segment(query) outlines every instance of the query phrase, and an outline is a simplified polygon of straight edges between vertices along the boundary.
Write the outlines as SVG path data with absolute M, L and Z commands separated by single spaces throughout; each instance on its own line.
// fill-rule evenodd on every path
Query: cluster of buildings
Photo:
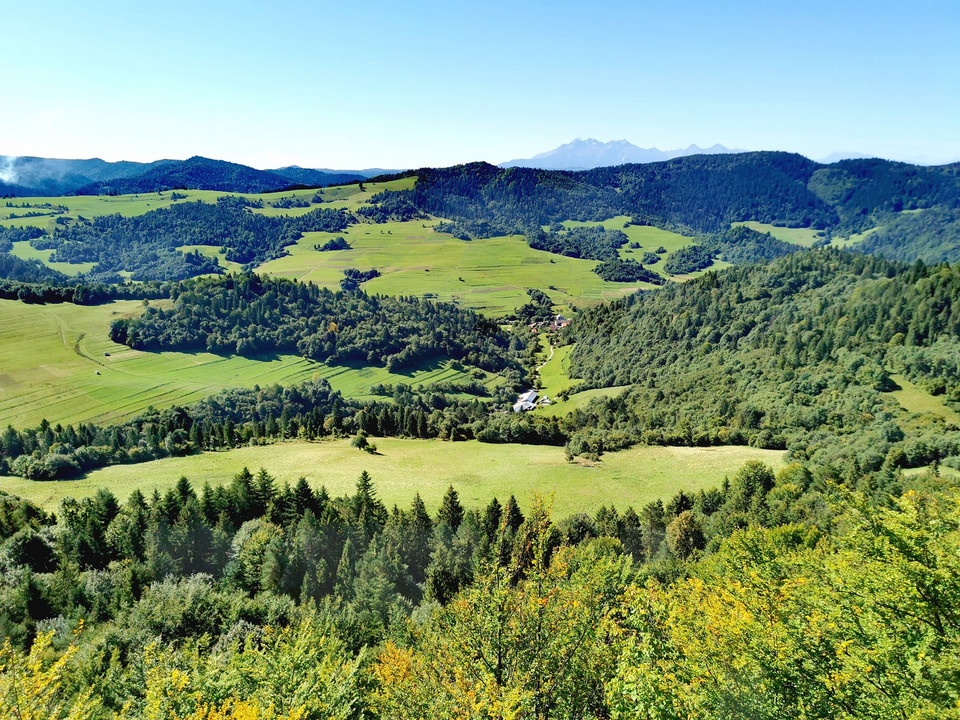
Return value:
M 529 324 L 529 329 L 533 332 L 538 332 L 539 330 L 554 331 L 558 331 L 570 324 L 571 320 L 559 314 L 547 320 L 536 321 Z
M 522 412 L 532 410 L 539 406 L 551 405 L 551 400 L 546 396 L 539 396 L 536 390 L 530 390 L 518 396 L 517 402 L 513 406 L 513 412 Z

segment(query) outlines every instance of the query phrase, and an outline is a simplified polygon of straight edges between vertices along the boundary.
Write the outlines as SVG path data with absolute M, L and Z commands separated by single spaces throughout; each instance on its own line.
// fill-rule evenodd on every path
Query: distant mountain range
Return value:
M 702 154 L 726 154 L 745 152 L 738 149 L 730 149 L 718 144 L 707 148 L 691 145 L 686 148 L 665 151 L 654 148 L 641 148 L 625 140 L 602 142 L 592 138 L 578 139 L 527 159 L 516 159 L 499 164 L 500 168 L 523 167 L 551 170 L 582 170 L 633 163 L 646 163 L 666 161 L 679 157 Z
M 76 160 L 33 157 L 0 156 L 0 196 L 53 196 L 71 194 L 120 194 L 182 189 L 207 189 L 228 192 L 267 192 L 285 189 L 296 185 L 323 186 L 346 183 L 393 172 L 379 168 L 357 171 L 342 171 L 291 166 L 272 170 L 258 170 L 248 166 L 196 156 L 185 160 L 162 159 L 149 163 L 123 161 L 107 162 L 97 158 Z

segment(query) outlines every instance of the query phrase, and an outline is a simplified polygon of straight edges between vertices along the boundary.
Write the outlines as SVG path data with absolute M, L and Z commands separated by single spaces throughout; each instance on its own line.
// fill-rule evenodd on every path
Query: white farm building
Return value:
M 517 401 L 513 406 L 513 412 L 520 412 L 534 409 L 536 406 L 538 394 L 535 390 L 530 390 L 518 397 Z

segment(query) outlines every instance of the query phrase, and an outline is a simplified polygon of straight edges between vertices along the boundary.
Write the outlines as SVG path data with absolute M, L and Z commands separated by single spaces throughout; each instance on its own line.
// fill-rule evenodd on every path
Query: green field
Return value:
M 79 263 L 51 262 L 50 258 L 55 250 L 38 250 L 32 247 L 28 241 L 19 241 L 13 243 L 13 249 L 11 254 L 25 260 L 39 260 L 44 264 L 53 269 L 68 275 L 73 276 L 83 272 L 88 272 L 96 263 Z
M 277 383 L 285 385 L 325 376 L 334 387 L 350 397 L 369 398 L 369 386 L 380 383 L 428 384 L 440 381 L 464 381 L 469 376 L 444 364 L 407 374 L 394 374 L 381 367 L 330 366 L 293 355 L 273 356 L 257 359 L 201 353 L 162 352 L 158 353 L 136 351 L 108 340 L 109 324 L 116 318 L 141 312 L 142 302 L 125 301 L 90 307 L 68 304 L 30 305 L 10 300 L 0 300 L 0 426 L 33 427 L 44 417 L 54 423 L 74 423 L 82 421 L 113 422 L 131 418 L 151 405 L 161 407 L 193 401 L 229 387 L 247 387 Z
M 902 389 L 884 394 L 897 401 L 899 405 L 909 412 L 919 414 L 928 413 L 941 416 L 948 422 L 960 426 L 960 414 L 946 405 L 940 397 L 933 396 L 901 375 L 891 374 L 891 379 Z
M 245 466 L 254 471 L 263 466 L 281 482 L 293 483 L 303 475 L 316 487 L 324 485 L 333 496 L 352 493 L 359 473 L 366 469 L 372 476 L 380 497 L 388 504 L 408 505 L 418 491 L 431 511 L 437 508 L 447 486 L 453 484 L 466 507 L 480 507 L 496 495 L 502 502 L 513 493 L 526 508 L 533 493 L 555 493 L 554 510 L 559 517 L 579 512 L 592 512 L 605 504 L 614 504 L 622 510 L 631 505 L 637 508 L 652 500 L 671 497 L 679 489 L 691 492 L 718 485 L 725 475 L 733 475 L 747 460 L 760 460 L 776 468 L 782 467 L 784 452 L 741 447 L 691 448 L 667 447 L 640 447 L 604 455 L 596 466 L 566 463 L 561 447 L 483 444 L 475 441 L 455 443 L 431 440 L 376 439 L 378 456 L 356 450 L 347 439 L 317 443 L 291 442 L 181 458 L 170 458 L 133 466 L 116 466 L 94 471 L 82 480 L 37 482 L 14 477 L 0 477 L 0 489 L 29 499 L 53 511 L 64 496 L 83 497 L 105 486 L 123 500 L 136 488 L 147 494 L 171 487 L 183 475 L 199 486 L 226 482 Z
M 733 226 L 744 226 L 761 233 L 769 233 L 774 237 L 783 241 L 810 248 L 819 237 L 820 230 L 813 228 L 790 228 L 752 221 L 740 222 L 732 223 Z
M 401 223 L 357 224 L 338 234 L 309 233 L 296 244 L 287 248 L 289 255 L 266 263 L 258 269 L 264 273 L 294 278 L 333 288 L 338 287 L 345 268 L 378 269 L 383 275 L 364 284 L 366 292 L 390 295 L 414 295 L 432 297 L 495 315 L 508 313 L 529 300 L 526 288 L 541 288 L 557 303 L 563 305 L 593 304 L 618 297 L 648 285 L 604 282 L 592 271 L 597 261 L 569 258 L 533 249 L 519 236 L 464 241 L 432 229 L 435 219 Z M 351 244 L 350 250 L 319 252 L 314 247 L 338 235 Z
M 545 336 L 541 338 L 541 347 L 547 358 L 539 367 L 538 374 L 540 383 L 541 393 L 554 399 L 562 390 L 574 387 L 583 380 L 577 379 L 570 379 L 569 374 L 569 356 L 574 347 L 572 344 L 558 347 L 551 347 Z
M 574 345 L 558 346 L 551 349 L 546 338 L 542 336 L 541 345 L 547 358 L 539 368 L 540 394 L 549 398 L 552 404 L 540 407 L 533 411 L 537 414 L 552 417 L 562 416 L 576 409 L 582 408 L 597 397 L 610 397 L 618 395 L 631 386 L 617 386 L 605 388 L 597 388 L 571 393 L 566 401 L 557 396 L 564 390 L 574 390 L 583 380 L 569 377 L 569 356 L 573 349 Z
M 310 233 L 287 249 L 287 256 L 263 264 L 257 271 L 306 281 L 337 289 L 345 268 L 378 269 L 383 275 L 363 285 L 371 293 L 429 296 L 495 315 L 507 314 L 528 300 L 526 288 L 542 288 L 561 308 L 592 305 L 652 286 L 644 283 L 614 283 L 602 281 L 593 271 L 597 261 L 576 259 L 531 249 L 520 236 L 479 239 L 466 242 L 432 229 L 438 219 L 382 224 L 358 223 L 341 233 L 353 249 L 321 253 L 314 248 L 337 235 L 326 233 Z M 65 205 L 68 209 L 67 218 L 90 217 L 116 213 L 131 217 L 173 204 L 170 191 L 154 194 L 16 199 L 16 203 Z M 355 210 L 380 191 L 410 189 L 416 180 L 412 177 L 382 183 L 340 186 L 320 190 L 325 203 L 307 208 L 276 209 L 268 206 L 254 211 L 266 215 L 299 215 L 319 206 Z M 623 248 L 620 255 L 637 259 L 662 245 L 669 253 L 691 242 L 691 238 L 653 227 L 633 226 L 624 229 L 630 240 L 641 243 L 642 249 Z M 25 242 L 16 244 L 14 254 L 25 259 L 35 258 L 56 269 L 72 275 L 92 269 L 92 264 L 49 263 L 50 251 L 37 251 Z M 11 213 L 23 214 L 28 208 L 0 208 L 0 223 L 8 225 L 32 224 L 53 229 L 55 216 L 3 220 Z M 195 250 L 217 259 L 228 272 L 239 271 L 239 264 L 227 262 L 219 247 L 190 245 L 178 249 L 185 252 Z M 275 194 L 241 195 L 267 204 L 289 196 L 311 199 L 318 190 L 300 190 Z M 228 193 L 213 191 L 177 191 L 188 197 L 175 202 L 212 201 Z M 600 223 L 567 222 L 568 227 L 603 224 L 610 229 L 621 229 L 629 217 L 619 216 Z M 662 262 L 652 267 L 663 275 Z

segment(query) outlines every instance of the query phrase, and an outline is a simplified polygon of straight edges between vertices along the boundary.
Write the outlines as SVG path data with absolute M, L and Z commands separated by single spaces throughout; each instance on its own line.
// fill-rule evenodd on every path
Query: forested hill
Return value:
M 798 457 L 850 454 L 863 468 L 878 469 L 895 443 L 917 441 L 893 462 L 912 465 L 955 454 L 960 434 L 955 427 L 913 428 L 898 421 L 898 405 L 882 393 L 896 388 L 889 373 L 901 372 L 952 404 L 960 399 L 960 267 L 895 264 L 878 258 L 828 249 L 790 255 L 770 264 L 711 273 L 687 284 L 670 284 L 661 291 L 640 294 L 581 313 L 569 330 L 569 339 L 577 341 L 570 358 L 571 374 L 586 379 L 586 386 L 634 385 L 625 398 L 596 407 L 576 421 L 595 439 L 575 448 L 581 452 L 601 437 L 606 447 L 639 440 L 701 444 L 744 442 L 771 447 L 788 447 Z
M 643 222 L 684 227 L 701 232 L 718 232 L 734 222 L 751 220 L 785 226 L 827 228 L 856 232 L 874 226 L 904 210 L 938 207 L 960 208 L 960 173 L 957 165 L 925 167 L 882 160 L 849 160 L 825 166 L 799 155 L 780 152 L 754 152 L 730 155 L 704 155 L 685 157 L 659 163 L 625 165 L 580 172 L 549 171 L 519 168 L 502 169 L 483 163 L 418 171 L 419 181 L 410 196 L 418 207 L 433 214 L 458 220 L 490 222 L 498 231 L 517 232 L 563 220 L 602 220 L 622 213 Z
M 294 184 L 290 179 L 271 172 L 263 171 L 234 163 L 195 156 L 183 161 L 173 161 L 152 167 L 140 174 L 131 177 L 119 178 L 96 182 L 78 189 L 75 193 L 83 195 L 148 193 L 176 189 L 202 189 L 229 192 L 259 193 L 279 190 Z
M 114 340 L 132 347 L 153 350 L 203 350 L 251 355 L 267 352 L 286 352 L 333 363 L 359 362 L 399 370 L 434 359 L 449 358 L 495 372 L 518 366 L 509 351 L 509 337 L 494 323 L 473 312 L 461 310 L 452 305 L 409 298 L 372 297 L 360 292 L 336 292 L 279 278 L 245 275 L 187 281 L 172 290 L 175 306 L 171 311 L 149 307 L 141 318 L 116 320 L 110 332 Z

